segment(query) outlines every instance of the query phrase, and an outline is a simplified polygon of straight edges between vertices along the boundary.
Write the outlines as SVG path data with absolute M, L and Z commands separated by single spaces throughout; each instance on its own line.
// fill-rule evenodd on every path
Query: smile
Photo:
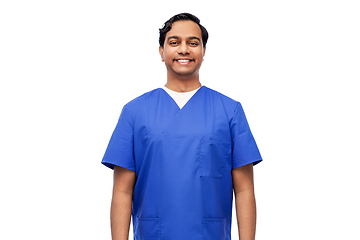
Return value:
M 189 59 L 175 59 L 175 61 L 181 64 L 187 64 L 195 60 Z

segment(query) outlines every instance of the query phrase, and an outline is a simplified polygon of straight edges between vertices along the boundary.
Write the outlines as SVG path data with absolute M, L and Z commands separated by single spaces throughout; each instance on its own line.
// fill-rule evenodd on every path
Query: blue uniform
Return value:
M 203 85 L 184 106 L 181 110 L 173 99 L 161 88 L 148 92 L 126 104 L 123 109 L 102 161 L 104 165 L 112 168 L 116 165 L 135 171 L 136 175 L 136 181 L 134 189 L 132 211 L 134 240 L 231 240 L 231 230 L 233 191 L 231 170 L 251 163 L 258 164 L 262 159 L 248 124 L 241 104 Z

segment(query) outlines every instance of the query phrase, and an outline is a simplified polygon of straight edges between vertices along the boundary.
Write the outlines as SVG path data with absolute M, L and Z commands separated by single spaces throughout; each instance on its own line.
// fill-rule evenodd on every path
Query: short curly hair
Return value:
M 195 22 L 200 27 L 202 36 L 203 47 L 205 47 L 209 36 L 208 33 L 208 32 L 200 23 L 200 19 L 195 16 L 189 13 L 180 13 L 182 14 L 178 14 L 172 17 L 164 23 L 163 27 L 160 29 L 159 30 L 159 44 L 162 48 L 164 45 L 166 33 L 170 31 L 173 23 L 177 21 L 184 20 L 189 20 Z

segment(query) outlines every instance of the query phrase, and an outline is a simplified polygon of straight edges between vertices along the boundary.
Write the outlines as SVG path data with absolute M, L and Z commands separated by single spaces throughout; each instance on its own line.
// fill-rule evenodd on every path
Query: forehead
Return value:
M 183 37 L 185 38 L 190 36 L 194 36 L 200 38 L 201 40 L 201 30 L 199 26 L 194 22 L 189 20 L 179 20 L 181 21 L 174 22 L 169 32 L 167 32 L 166 37 L 173 36 Z

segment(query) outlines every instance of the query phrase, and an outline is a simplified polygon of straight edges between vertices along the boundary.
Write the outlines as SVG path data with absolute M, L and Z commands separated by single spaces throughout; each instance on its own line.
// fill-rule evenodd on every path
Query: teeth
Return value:
M 190 62 L 190 60 L 176 60 L 181 63 Z

